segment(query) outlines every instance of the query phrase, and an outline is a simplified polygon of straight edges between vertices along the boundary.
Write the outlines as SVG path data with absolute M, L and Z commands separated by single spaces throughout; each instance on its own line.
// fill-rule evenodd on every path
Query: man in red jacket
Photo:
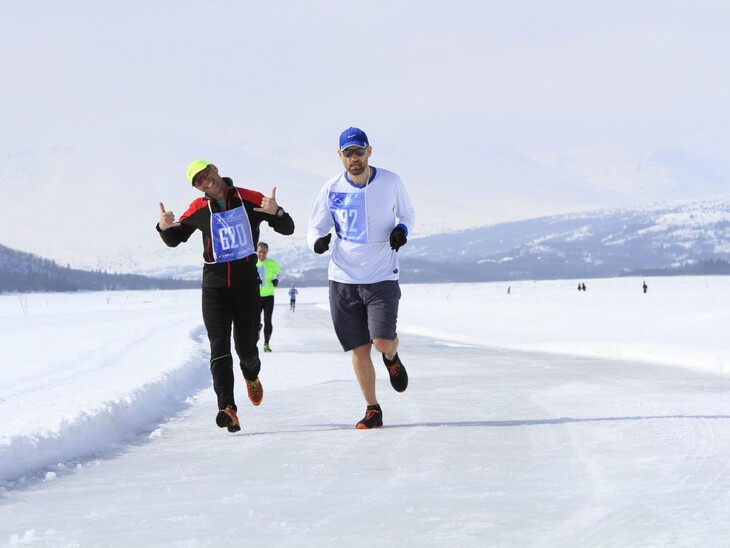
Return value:
M 204 160 L 195 160 L 187 167 L 187 181 L 204 195 L 194 200 L 179 219 L 160 202 L 160 220 L 156 228 L 165 244 L 173 248 L 188 240 L 196 230 L 201 230 L 203 243 L 202 310 L 211 350 L 210 366 L 219 409 L 216 418 L 217 425 L 231 432 L 241 430 L 234 398 L 234 375 L 230 341 L 232 327 L 235 347 L 246 384 L 249 398 L 253 405 L 259 405 L 263 397 L 263 388 L 258 377 L 261 365 L 257 347 L 260 303 L 256 248 L 259 237 L 259 225 L 264 221 L 277 232 L 284 235 L 291 235 L 294 231 L 294 220 L 277 203 L 275 186 L 269 198 L 255 191 L 235 186 L 230 178 L 220 176 L 216 166 Z

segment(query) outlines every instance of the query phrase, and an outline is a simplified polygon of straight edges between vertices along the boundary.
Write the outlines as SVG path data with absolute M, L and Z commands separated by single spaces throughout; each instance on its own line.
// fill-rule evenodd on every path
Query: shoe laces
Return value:
M 231 418 L 233 424 L 238 424 L 238 419 L 237 414 L 233 407 L 229 405 L 225 407 L 225 408 L 221 410 L 223 412 Z
M 380 410 L 372 409 L 368 409 L 370 410 L 366 410 L 366 413 L 365 420 L 368 420 L 372 418 L 381 412 Z

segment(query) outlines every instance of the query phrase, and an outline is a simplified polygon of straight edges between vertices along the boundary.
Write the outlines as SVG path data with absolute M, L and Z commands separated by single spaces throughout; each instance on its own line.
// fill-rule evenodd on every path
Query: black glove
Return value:
M 329 245 L 332 235 L 333 234 L 329 233 L 327 235 L 317 239 L 314 245 L 314 249 L 315 253 L 319 254 L 323 253 L 329 249 Z
M 272 279 L 272 284 L 274 287 L 278 287 L 279 281 L 278 279 Z
M 390 235 L 390 244 L 391 248 L 397 252 L 399 248 L 406 244 L 407 240 L 405 229 L 401 226 L 396 226 L 392 231 Z

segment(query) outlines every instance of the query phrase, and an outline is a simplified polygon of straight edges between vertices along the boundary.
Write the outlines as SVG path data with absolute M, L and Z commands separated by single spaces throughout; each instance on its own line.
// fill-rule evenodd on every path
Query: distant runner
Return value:
M 281 272 L 280 268 L 276 261 L 268 257 L 269 245 L 263 242 L 259 242 L 256 249 L 256 253 L 258 258 L 257 267 L 261 281 L 260 290 L 261 297 L 259 318 L 261 322 L 261 313 L 263 313 L 263 325 L 264 341 L 263 348 L 264 352 L 271 352 L 269 344 L 273 329 L 272 317 L 273 317 L 275 294 L 275 289 L 278 285 L 278 277 Z
M 291 287 L 288 292 L 289 293 L 290 301 L 290 309 L 293 313 L 295 310 L 296 302 L 297 294 L 298 296 L 298 291 L 295 287 L 295 283 L 292 283 Z

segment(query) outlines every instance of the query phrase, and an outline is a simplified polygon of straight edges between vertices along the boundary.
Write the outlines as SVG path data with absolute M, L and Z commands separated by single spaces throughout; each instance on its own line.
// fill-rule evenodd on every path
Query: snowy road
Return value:
M 206 387 L 181 411 L 127 447 L 81 463 L 75 471 L 7 490 L 0 500 L 0 543 L 45 546 L 219 546 L 223 545 L 324 546 L 723 546 L 730 537 L 727 509 L 730 505 L 730 420 L 727 377 L 656 365 L 499 350 L 403 335 L 401 351 L 412 381 L 406 394 L 395 394 L 380 368 L 378 389 L 386 427 L 365 433 L 352 428 L 365 410 L 348 359 L 335 342 L 327 312 L 317 305 L 301 304 L 294 315 L 283 304 L 277 305 L 272 353 L 266 355 L 261 376 L 266 395 L 260 408 L 251 407 L 237 385 L 242 431 L 234 436 L 214 427 L 215 404 L 212 388 Z M 198 352 L 200 368 L 208 368 L 202 352 Z M 205 345 L 198 332 L 194 345 Z

